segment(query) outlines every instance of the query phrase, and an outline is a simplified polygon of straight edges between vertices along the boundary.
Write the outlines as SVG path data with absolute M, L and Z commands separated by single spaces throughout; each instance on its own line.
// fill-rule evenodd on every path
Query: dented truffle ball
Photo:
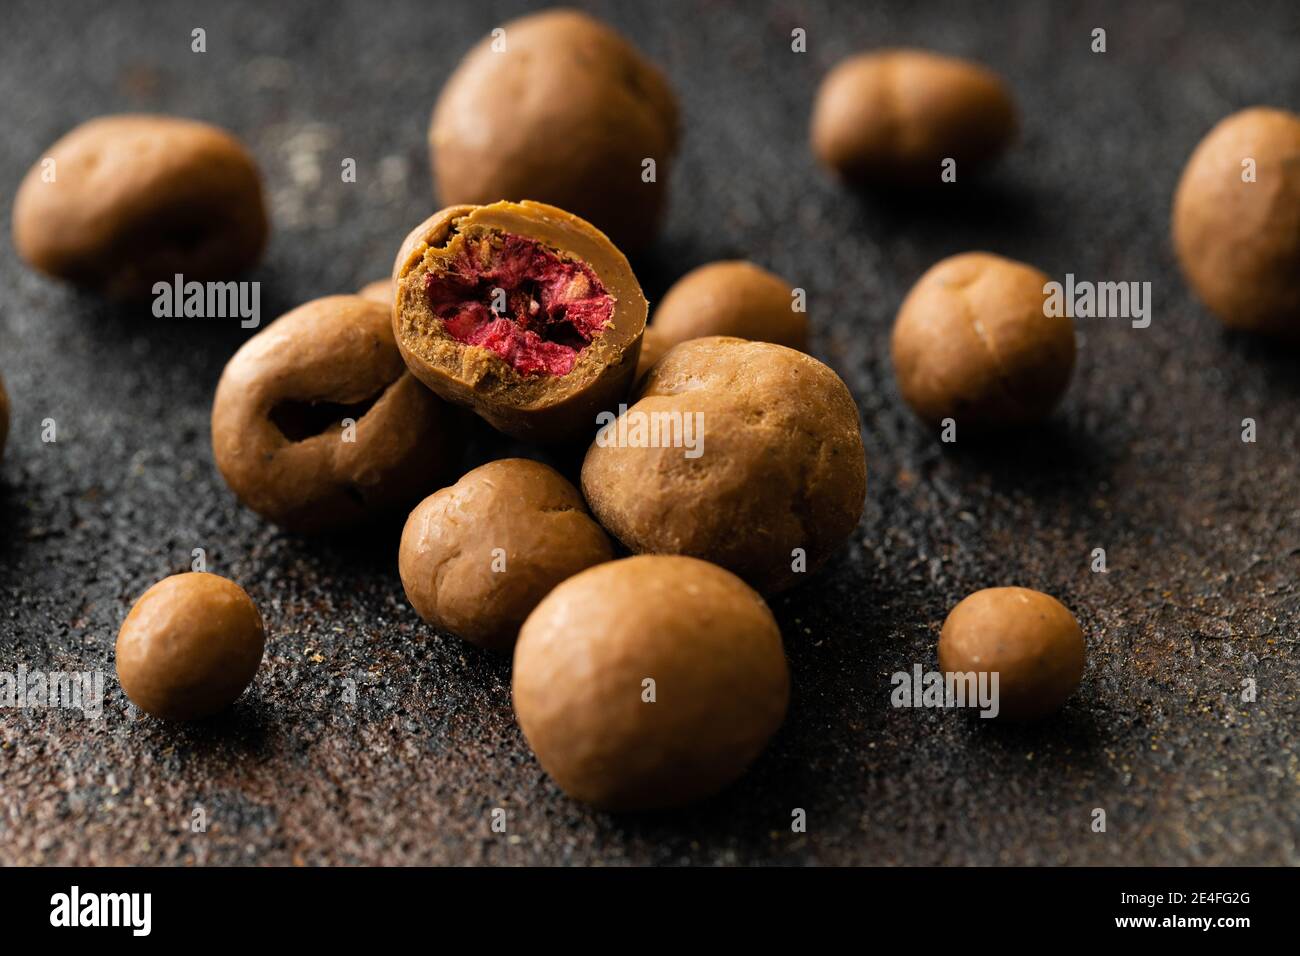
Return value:
M 470 471 L 454 485 L 432 494 L 411 513 L 400 540 L 399 570 L 407 597 L 424 621 L 486 648 L 507 651 L 513 646 L 523 620 L 555 585 L 588 567 L 613 559 L 612 543 L 588 513 L 579 491 L 553 468 L 527 459 L 500 459 Z

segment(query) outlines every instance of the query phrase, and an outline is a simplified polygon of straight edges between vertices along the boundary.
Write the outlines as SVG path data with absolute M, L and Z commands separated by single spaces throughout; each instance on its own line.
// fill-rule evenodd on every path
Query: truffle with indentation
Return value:
M 454 485 L 434 493 L 413 510 L 402 533 L 398 565 L 406 595 L 423 620 L 475 644 L 497 651 L 511 650 L 524 619 L 551 589 L 570 576 L 613 557 L 612 542 L 590 516 L 578 490 L 554 469 L 536 461 L 515 458 L 495 461 L 470 471 Z
M 453 411 L 409 374 L 393 339 L 390 311 L 366 298 L 343 295 L 313 300 L 280 317 L 243 345 L 226 366 L 217 388 L 212 415 L 213 457 L 227 483 L 244 504 L 275 523 L 295 532 L 320 532 L 351 528 L 374 516 L 410 505 L 448 473 L 459 452 L 459 434 Z

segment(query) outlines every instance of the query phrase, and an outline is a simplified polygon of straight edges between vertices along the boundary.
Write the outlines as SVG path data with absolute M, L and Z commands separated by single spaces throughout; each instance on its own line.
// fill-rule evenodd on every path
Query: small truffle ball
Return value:
M 391 278 L 385 278 L 368 283 L 356 293 L 361 297 L 385 306 L 391 309 L 394 301 L 394 287 Z
M 980 590 L 963 599 L 951 612 L 943 625 L 938 650 L 940 669 L 945 673 L 998 673 L 998 716 L 1014 719 L 1027 719 L 1044 716 L 1058 709 L 1079 684 L 1084 669 L 1085 643 L 1076 619 L 1059 601 L 1043 593 L 1021 587 L 1002 587 Z
M 429 138 L 436 189 L 443 206 L 533 200 L 563 208 L 595 224 L 620 247 L 630 251 L 646 246 L 656 231 L 664 203 L 670 163 L 677 144 L 677 105 L 664 76 L 619 34 L 600 21 L 578 11 L 557 8 L 506 22 L 501 35 L 485 38 L 467 54 L 446 83 L 433 114 Z M 645 160 L 655 161 L 654 181 L 646 182 Z
M 0 379 L 0 462 L 3 458 L 10 424 L 10 413 L 9 400 L 2 377 Z
M 454 485 L 427 497 L 410 515 L 400 540 L 399 569 L 406 595 L 423 620 L 475 644 L 497 651 L 511 650 L 524 619 L 553 587 L 580 571 L 613 558 L 612 542 L 589 515 L 577 489 L 551 467 L 526 459 L 504 459 L 471 470 Z
M 178 272 L 188 281 L 229 280 L 258 261 L 269 230 L 259 174 L 252 156 L 234 136 L 209 124 L 167 116 L 118 115 L 101 117 L 78 126 L 50 147 L 24 178 L 14 202 L 13 233 L 17 252 L 39 271 L 117 299 L 146 297 L 157 280 L 171 281 Z
M 1017 134 L 1016 110 L 1012 94 L 999 75 L 976 63 L 919 50 L 898 49 L 859 54 L 840 63 L 827 75 L 818 92 L 811 125 L 812 146 L 820 161 L 847 180 L 864 183 L 941 184 L 944 160 L 955 159 L 958 178 L 986 164 L 1002 152 Z
M 857 407 L 846 386 L 832 370 L 806 354 L 779 345 L 709 336 L 677 345 L 650 371 L 632 406 L 603 426 L 587 452 L 582 471 L 583 492 L 600 523 L 634 552 L 693 555 L 728 568 L 764 593 L 773 593 L 798 583 L 824 563 L 856 527 L 864 507 L 866 468 Z
M 1173 235 L 1178 258 L 1190 285 L 1205 304 L 1228 327 L 1300 340 L 1300 114 L 1259 106 L 1233 114 L 1216 125 L 1197 146 L 1185 168 L 1174 199 Z
M 893 365 L 902 396 L 922 420 L 935 427 L 950 417 L 959 426 L 982 430 L 1033 423 L 1048 417 L 1068 387 L 1075 359 L 1075 338 L 1070 317 L 1046 314 L 1048 276 L 1030 266 L 987 253 L 965 253 L 941 260 L 917 281 L 900 308 L 892 334 Z
M 778 626 L 761 598 L 734 575 L 706 562 L 684 557 L 640 556 L 600 565 L 570 578 L 549 594 L 524 623 L 514 655 L 513 698 L 520 727 L 543 767 L 570 797 L 614 812 L 674 807 L 711 796 L 740 776 L 762 750 L 785 716 L 789 693 L 788 673 Z
M 149 588 L 134 605 L 120 628 L 116 644 L 116 667 L 122 689 L 136 706 L 155 717 L 177 720 L 196 719 L 213 714 L 229 706 L 250 684 L 262 659 L 265 641 L 262 617 L 245 591 L 235 583 L 212 573 L 185 573 L 168 577 Z
M 774 343 L 803 351 L 807 350 L 808 324 L 805 311 L 796 311 L 792 288 L 776 275 L 748 261 L 721 261 L 699 267 L 678 280 L 668 291 L 653 316 L 653 325 L 659 336 L 671 346 L 695 338 L 717 335 Z

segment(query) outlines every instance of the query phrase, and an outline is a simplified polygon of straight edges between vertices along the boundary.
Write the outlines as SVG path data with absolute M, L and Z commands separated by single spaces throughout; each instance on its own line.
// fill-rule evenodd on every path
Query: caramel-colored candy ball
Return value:
M 654 314 L 652 326 L 661 340 L 672 346 L 691 339 L 709 336 L 728 336 L 773 343 L 806 352 L 808 341 L 808 323 L 806 313 L 796 310 L 792 287 L 778 276 L 748 261 L 735 260 L 710 263 L 692 270 L 670 287 Z
M 1077 687 L 1084 671 L 1085 642 L 1074 616 L 1058 600 L 1038 591 L 1017 587 L 1000 587 L 978 591 L 963 599 L 951 612 L 943 625 L 938 650 L 940 669 L 945 673 L 998 673 L 999 716 L 1014 719 L 1039 718 L 1057 710 Z
M 1300 340 L 1300 114 L 1258 106 L 1226 117 L 1207 134 L 1190 157 L 1176 192 L 1173 211 L 1173 242 L 1185 276 L 1200 299 L 1228 327 Z
M 509 652 L 526 617 L 557 584 L 588 567 L 613 559 L 613 546 L 601 527 L 589 516 L 579 491 L 553 468 L 529 459 L 501 459 L 472 470 L 452 486 L 432 494 L 413 510 L 402 533 L 398 567 L 407 597 L 423 620 L 482 647 Z
M 514 655 L 513 701 L 522 730 L 544 768 L 571 797 L 612 811 L 673 807 L 711 796 L 737 778 L 759 754 L 784 718 L 789 692 L 787 667 L 778 626 L 761 598 L 734 575 L 705 561 L 679 556 L 639 556 L 596 566 L 568 580 L 549 594 L 524 623 Z
M 996 73 L 976 63 L 921 50 L 893 49 L 860 54 L 842 61 L 826 77 L 818 91 L 811 126 L 812 147 L 821 162 L 847 180 L 875 185 L 941 185 L 946 159 L 955 161 L 958 180 L 996 158 L 1015 137 L 1017 128 L 1016 106 L 1009 88 Z
M 918 280 L 900 308 L 892 334 L 893 363 L 901 395 L 921 419 L 935 427 L 950 417 L 956 422 L 959 436 L 964 425 L 979 430 L 1030 424 L 1046 418 L 1065 393 L 1075 362 L 1075 338 L 1070 317 L 1045 313 L 1047 275 L 1027 265 L 988 253 L 974 252 L 943 259 Z
M 228 579 L 209 573 L 185 573 L 168 577 L 149 588 L 132 607 L 120 630 L 116 645 L 116 666 L 121 687 L 136 706 L 155 717 L 186 721 L 211 715 L 225 709 L 249 686 L 261 661 L 265 643 L 263 623 L 258 610 L 243 589 Z

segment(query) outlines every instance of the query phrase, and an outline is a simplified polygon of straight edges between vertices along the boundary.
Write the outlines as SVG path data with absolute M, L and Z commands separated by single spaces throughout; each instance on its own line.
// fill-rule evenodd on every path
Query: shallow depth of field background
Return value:
M 562 797 L 530 755 L 510 711 L 508 662 L 429 631 L 406 604 L 396 572 L 397 523 L 364 540 L 312 542 L 284 535 L 237 505 L 212 466 L 207 417 L 220 369 L 247 334 L 235 321 L 166 320 L 101 304 L 26 271 L 6 238 L 0 268 L 0 366 L 13 401 L 13 429 L 0 474 L 0 671 L 104 668 L 110 683 L 102 721 L 67 712 L 0 712 L 0 863 L 1298 863 L 1300 544 L 1300 354 L 1225 333 L 1193 298 L 1175 269 L 1167 228 L 1171 194 L 1189 151 L 1217 119 L 1252 104 L 1300 109 L 1300 9 L 1293 4 L 731 3 L 581 4 L 619 27 L 671 76 L 685 121 L 664 232 L 650 254 L 633 263 L 652 301 L 690 267 L 722 257 L 749 257 L 808 290 L 816 354 L 844 376 L 862 409 L 869 473 L 868 505 L 859 532 L 821 575 L 773 602 L 793 669 L 789 721 L 749 775 L 715 801 L 676 814 L 626 818 L 602 816 Z M 273 219 L 272 242 L 259 269 L 264 321 L 313 296 L 350 291 L 386 273 L 403 234 L 433 210 L 424 133 L 440 84 L 470 45 L 527 4 L 363 3 L 333 6 L 304 2 L 211 5 L 10 4 L 0 54 L 0 206 L 7 231 L 18 181 L 47 145 L 80 121 L 111 111 L 156 111 L 215 121 L 245 139 L 262 165 Z M 1079 320 L 1079 367 L 1063 408 L 1047 428 L 993 445 L 940 446 L 902 407 L 888 363 L 889 325 L 909 285 L 938 258 L 974 248 L 1025 259 L 1057 278 L 1153 282 L 1154 321 Z M 918 45 L 982 60 L 1006 76 L 1022 107 L 1022 141 L 984 181 L 960 181 L 924 204 L 845 191 L 815 166 L 806 142 L 809 111 L 819 78 L 845 54 L 880 45 Z M 268 652 L 254 687 L 225 718 L 189 728 L 130 718 L 111 668 L 115 632 L 132 601 L 160 576 L 188 569 L 192 547 L 206 548 L 209 568 L 245 585 L 268 621 Z M 890 708 L 891 672 L 934 667 L 938 625 L 967 592 L 1006 583 L 1045 589 L 1075 611 L 1089 640 L 1084 685 L 1057 718 L 1009 728 L 950 712 Z M 207 29 L 207 54 L 189 52 L 193 27 Z M 58 444 L 40 443 L 42 419 L 57 420 Z M 1108 29 L 1108 53 L 1089 52 L 1096 26 Z M 358 183 L 339 182 L 343 158 L 357 160 Z M 807 29 L 808 53 L 790 52 L 793 28 Z M 1244 417 L 1257 419 L 1258 443 L 1240 442 Z M 494 807 L 507 810 L 509 833 L 491 833 Z M 205 808 L 208 832 L 189 832 L 193 807 Z M 1108 574 L 1088 569 L 1096 547 L 1107 550 Z M 792 809 L 807 810 L 807 833 L 790 832 Z M 1094 807 L 1106 810 L 1107 833 L 1090 831 Z M 1245 678 L 1258 682 L 1257 702 L 1239 700 Z M 345 679 L 357 681 L 358 703 L 342 702 Z

